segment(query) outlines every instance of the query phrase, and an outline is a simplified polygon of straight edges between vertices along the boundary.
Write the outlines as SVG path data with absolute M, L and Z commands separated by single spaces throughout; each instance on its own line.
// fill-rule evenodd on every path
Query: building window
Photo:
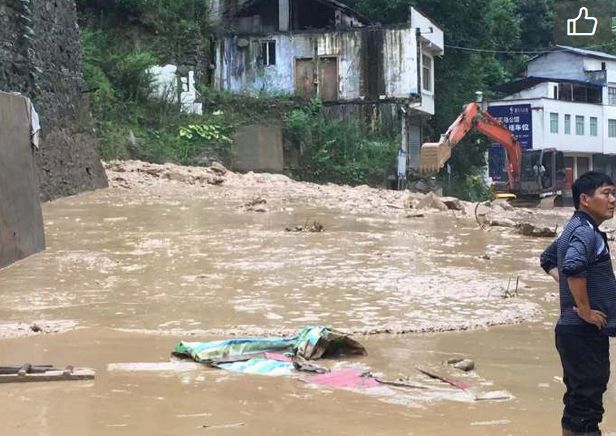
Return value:
M 608 137 L 612 138 L 616 138 L 616 119 L 608 119 Z
M 569 114 L 565 114 L 564 117 L 564 133 L 567 134 L 571 134 L 571 115 Z
M 590 117 L 590 121 L 589 119 L 590 125 L 590 136 L 597 136 L 598 134 L 598 119 L 595 117 Z
M 550 113 L 550 133 L 557 134 L 558 132 L 558 124 L 559 118 L 558 113 Z
M 584 135 L 584 116 L 576 116 L 576 135 Z
M 263 66 L 269 66 L 276 65 L 276 41 L 261 41 L 261 61 Z
M 611 105 L 616 105 L 616 87 L 608 87 L 608 104 Z
M 422 57 L 422 86 L 425 91 L 432 91 L 432 58 L 424 54 Z
M 558 86 L 553 86 L 553 97 L 554 99 L 558 99 Z

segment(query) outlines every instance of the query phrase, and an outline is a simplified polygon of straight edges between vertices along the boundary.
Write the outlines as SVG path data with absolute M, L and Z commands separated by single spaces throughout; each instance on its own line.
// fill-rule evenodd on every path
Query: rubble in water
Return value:
M 21 322 L 6 322 L 0 323 L 0 338 L 13 338 L 33 336 L 43 334 L 57 334 L 64 333 L 76 329 L 78 324 L 75 320 L 39 320 L 31 323 Z
M 316 221 L 315 221 L 311 224 L 299 225 L 286 227 L 284 231 L 291 232 L 311 232 L 316 233 L 323 232 L 324 230 L 324 226 L 320 223 Z
M 267 207 L 265 205 L 267 204 L 267 200 L 264 199 L 260 197 L 255 197 L 255 198 L 247 202 L 243 205 L 243 207 L 246 211 L 257 212 L 263 213 L 268 211 Z

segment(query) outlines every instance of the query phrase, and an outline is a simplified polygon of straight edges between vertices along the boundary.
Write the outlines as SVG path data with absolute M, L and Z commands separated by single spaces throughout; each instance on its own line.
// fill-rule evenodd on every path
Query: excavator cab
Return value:
M 519 191 L 521 195 L 536 196 L 544 197 L 560 195 L 565 187 L 566 179 L 566 172 L 564 164 L 564 157 L 563 153 L 554 149 L 544 149 L 542 150 L 524 150 L 522 153 Z

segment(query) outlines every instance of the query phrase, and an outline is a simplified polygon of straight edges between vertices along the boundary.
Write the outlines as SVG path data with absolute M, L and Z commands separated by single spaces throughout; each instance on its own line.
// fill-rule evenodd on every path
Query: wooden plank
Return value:
M 336 57 L 321 57 L 319 60 L 319 91 L 322 101 L 334 101 L 338 100 L 338 90 L 339 86 L 338 75 L 338 62 Z
M 297 96 L 307 99 L 313 98 L 316 94 L 316 88 L 314 82 L 314 64 L 312 58 L 298 58 L 295 62 L 295 92 Z
M 71 367 L 64 369 L 55 369 L 42 372 L 29 373 L 25 372 L 9 374 L 0 374 L 0 383 L 13 383 L 36 382 L 61 381 L 90 380 L 95 379 L 95 370 L 88 368 L 72 368 Z

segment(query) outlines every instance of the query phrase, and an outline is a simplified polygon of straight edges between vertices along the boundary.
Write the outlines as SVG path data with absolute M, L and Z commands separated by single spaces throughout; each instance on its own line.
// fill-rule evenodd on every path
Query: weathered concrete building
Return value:
M 413 7 L 407 23 L 392 27 L 378 26 L 345 5 L 333 0 L 247 0 L 226 2 L 220 9 L 225 31 L 216 45 L 214 84 L 217 89 L 237 93 L 275 95 L 280 94 L 307 97 L 320 97 L 335 115 L 345 116 L 359 112 L 386 115 L 402 123 L 396 126 L 402 129 L 403 143 L 401 148 L 404 164 L 408 161 L 415 168 L 419 161 L 422 123 L 434 113 L 434 57 L 444 54 L 443 31 Z
M 40 182 L 41 198 L 45 200 L 107 186 L 106 176 L 96 149 L 96 141 L 91 132 L 92 125 L 89 112 L 87 95 L 81 74 L 81 48 L 76 9 L 74 0 L 5 0 L 0 5 L 0 90 L 8 92 L 19 92 L 32 99 L 41 118 L 42 138 L 40 149 L 34 154 Z

